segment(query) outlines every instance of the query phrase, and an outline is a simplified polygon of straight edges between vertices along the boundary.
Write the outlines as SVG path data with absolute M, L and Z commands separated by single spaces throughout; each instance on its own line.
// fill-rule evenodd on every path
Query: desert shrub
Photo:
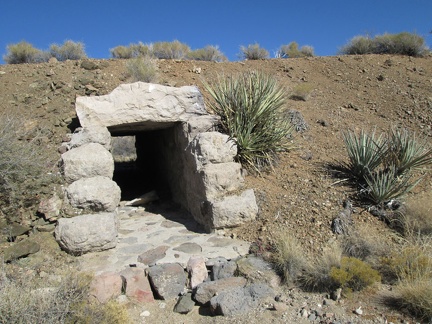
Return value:
M 156 58 L 161 59 L 182 59 L 186 58 L 190 50 L 189 46 L 176 40 L 172 42 L 157 42 L 153 44 L 152 49 L 152 53 Z
M 13 64 L 30 63 L 40 62 L 44 55 L 42 51 L 36 48 L 31 44 L 25 41 L 20 42 L 15 44 L 11 44 L 7 46 L 7 53 L 3 57 L 4 61 L 9 64 Z
M 66 40 L 62 45 L 52 44 L 49 50 L 52 57 L 54 57 L 59 61 L 74 60 L 78 60 L 82 59 L 87 58 L 85 51 L 83 42 L 75 42 L 71 40 Z
M 300 101 L 307 101 L 313 89 L 313 86 L 307 83 L 300 83 L 293 88 L 292 92 L 289 97 L 290 99 Z
M 271 166 L 278 152 L 289 148 L 288 139 L 291 135 L 293 128 L 289 121 L 284 117 L 282 109 L 285 102 L 284 92 L 273 77 L 260 72 L 252 71 L 228 77 L 220 77 L 213 86 L 205 85 L 213 100 L 209 104 L 215 113 L 221 117 L 221 129 L 233 139 L 237 145 L 238 149 L 237 159 L 245 166 L 258 171 L 264 167 Z
M 344 45 L 340 50 L 341 54 L 351 55 L 355 55 L 372 54 L 373 52 L 373 40 L 368 36 L 356 36 L 350 40 L 348 44 Z
M 302 270 L 306 267 L 307 263 L 306 259 L 305 254 L 297 240 L 292 236 L 286 233 L 281 236 L 277 238 L 274 244 L 274 250 L 272 254 L 272 262 L 274 265 L 276 270 L 280 273 L 285 283 L 293 284 L 301 274 Z
M 139 57 L 134 58 L 127 62 L 127 68 L 128 72 L 134 81 L 153 82 L 156 80 L 157 74 L 157 65 L 155 59 L 148 56 L 143 57 L 139 56 Z
M 239 56 L 241 59 L 250 60 L 257 60 L 269 58 L 269 52 L 265 49 L 261 47 L 258 43 L 254 43 L 256 44 L 249 44 L 247 47 L 243 46 L 240 47 L 240 52 Z
M 349 161 L 342 164 L 341 168 L 350 176 L 361 189 L 361 195 L 366 199 L 377 205 L 381 206 L 392 199 L 400 198 L 410 191 L 418 184 L 421 179 L 415 181 L 411 179 L 411 171 L 428 165 L 432 163 L 432 148 L 429 147 L 427 142 L 416 138 L 415 135 L 405 130 L 392 130 L 386 135 L 375 136 L 375 131 L 368 135 L 363 129 L 358 136 L 352 132 L 348 132 L 344 133 L 344 140 L 348 155 Z
M 129 59 L 133 57 L 134 57 L 132 48 L 130 46 L 126 46 L 120 45 L 110 49 L 111 56 L 114 58 L 119 59 Z
M 108 323 L 117 324 L 129 322 L 128 316 L 126 308 L 112 301 L 105 304 L 98 304 L 90 303 L 87 298 L 89 290 L 89 284 L 91 280 L 91 276 L 83 274 L 78 274 L 70 271 L 67 275 L 63 276 L 59 284 L 51 284 L 46 288 L 47 280 L 39 280 L 28 277 L 13 279 L 2 273 L 0 280 L 0 323 Z
M 48 175 L 47 156 L 44 148 L 39 140 L 40 136 L 40 131 L 36 129 L 28 130 L 24 128 L 25 123 L 24 119 L 15 115 L 2 115 L 0 119 L 0 212 L 5 215 L 8 220 L 17 220 L 20 209 L 32 206 L 38 202 L 38 197 L 42 190 L 42 187 L 51 180 Z
M 311 291 L 320 291 L 331 292 L 338 288 L 336 284 L 332 279 L 330 275 L 331 269 L 335 267 L 340 267 L 342 255 L 342 251 L 341 247 L 337 244 L 332 244 L 324 250 L 324 252 L 313 262 L 308 264 L 308 266 L 304 269 L 303 273 L 299 276 L 298 281 L 304 289 Z
M 114 58 L 124 59 L 128 59 L 140 56 L 151 56 L 152 54 L 152 45 L 142 44 L 144 43 L 140 42 L 136 44 L 131 44 L 128 46 L 118 46 L 114 48 L 110 49 L 111 56 Z
M 412 33 L 403 32 L 398 34 L 390 34 L 378 35 L 372 38 L 368 36 L 357 36 L 350 40 L 348 44 L 343 46 L 340 51 L 343 54 L 394 54 L 414 56 L 423 56 L 430 52 L 426 45 L 423 37 Z
M 352 257 L 342 257 L 341 262 L 339 267 L 332 267 L 330 271 L 330 278 L 337 286 L 345 291 L 359 291 L 377 282 L 381 281 L 380 275 L 378 271 L 373 269 L 370 265 L 363 261 L 359 259 Z
M 201 49 L 194 50 L 190 52 L 187 54 L 187 58 L 191 60 L 204 61 L 223 62 L 227 61 L 227 59 L 223 53 L 219 50 L 218 46 L 215 46 L 209 45 Z
M 276 55 L 279 58 L 293 58 L 306 57 L 310 57 L 314 56 L 314 50 L 312 46 L 307 46 L 309 45 L 302 46 L 299 50 L 298 45 L 298 43 L 294 42 L 292 42 L 287 45 L 282 45 L 277 52 Z

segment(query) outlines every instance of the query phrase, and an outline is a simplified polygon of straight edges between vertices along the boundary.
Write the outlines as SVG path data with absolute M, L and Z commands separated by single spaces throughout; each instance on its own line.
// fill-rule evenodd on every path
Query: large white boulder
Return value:
M 98 214 L 89 214 L 78 216 L 71 218 L 63 218 L 59 219 L 55 231 L 55 237 L 60 246 L 67 252 L 75 255 L 84 253 L 104 250 L 113 248 L 117 245 L 118 226 L 117 213 L 100 213 Z
M 66 189 L 66 195 L 71 206 L 89 212 L 98 212 L 105 211 L 110 212 L 115 210 L 120 201 L 121 195 L 121 191 L 118 185 L 109 178 L 102 176 L 95 176 L 97 177 L 79 179 L 71 184 Z
M 136 128 L 138 124 L 144 125 L 148 121 L 147 127 L 156 127 L 155 124 L 164 124 L 182 122 L 186 122 L 193 116 L 202 115 L 207 114 L 204 104 L 203 98 L 197 87 L 191 86 L 186 86 L 177 88 L 160 85 L 141 82 L 120 85 L 109 94 L 101 96 L 85 97 L 78 97 L 76 100 L 76 111 L 82 127 L 91 127 L 98 125 L 108 127 L 115 126 L 123 131 L 122 126 Z
M 78 147 L 64 153 L 61 157 L 62 161 L 61 168 L 63 174 L 66 182 L 71 183 L 82 178 L 86 178 L 98 176 L 104 176 L 112 179 L 114 170 L 114 161 L 111 153 L 100 144 L 96 143 L 89 143 Z

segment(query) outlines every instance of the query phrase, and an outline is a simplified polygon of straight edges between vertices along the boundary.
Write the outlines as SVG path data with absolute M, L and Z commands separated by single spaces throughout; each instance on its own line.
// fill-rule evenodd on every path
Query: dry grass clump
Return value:
M 272 263 L 274 264 L 275 268 L 282 277 L 285 283 L 289 284 L 293 284 L 297 280 L 301 274 L 303 269 L 307 267 L 308 262 L 306 258 L 306 255 L 298 241 L 291 235 L 285 233 L 277 238 L 274 244 L 274 252 L 272 255 Z
M 126 308 L 113 301 L 103 305 L 90 303 L 87 298 L 91 279 L 90 275 L 76 273 L 72 271 L 65 273 L 59 282 L 52 282 L 29 276 L 25 276 L 17 278 L 3 270 L 0 274 L 0 323 L 108 323 L 117 324 L 129 322 L 128 314 Z
M 129 60 L 126 65 L 129 74 L 134 81 L 150 82 L 155 82 L 157 78 L 157 71 L 158 67 L 155 59 L 149 56 L 139 56 Z
M 335 283 L 332 279 L 330 275 L 331 269 L 335 267 L 338 268 L 341 264 L 342 254 L 342 250 L 338 244 L 333 243 L 323 251 L 323 253 L 313 262 L 309 263 L 305 269 L 304 268 L 303 274 L 299 277 L 299 281 L 303 288 L 310 291 L 325 291 L 329 292 L 334 291 L 337 287 Z
M 390 257 L 385 259 L 384 262 L 390 274 L 397 278 L 397 281 L 393 295 L 388 297 L 387 301 L 390 305 L 408 312 L 427 321 L 432 321 L 432 236 L 425 236 L 423 237 L 411 238 L 400 251 L 395 251 Z
M 387 250 L 386 246 L 376 237 L 374 237 L 369 233 L 365 230 L 360 230 L 358 229 L 350 235 L 344 236 L 341 243 L 343 254 L 349 257 L 353 257 L 361 260 L 370 262 L 374 263 L 376 259 L 385 254 Z
M 425 235 L 432 236 L 432 194 L 429 194 L 419 199 L 414 198 L 406 202 L 406 209 L 402 215 L 403 219 L 402 220 L 403 222 L 404 232 L 409 235 L 415 234 L 420 235 Z

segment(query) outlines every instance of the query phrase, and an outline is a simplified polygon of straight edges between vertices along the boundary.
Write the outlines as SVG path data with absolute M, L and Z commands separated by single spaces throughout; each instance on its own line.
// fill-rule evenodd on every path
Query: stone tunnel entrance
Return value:
M 121 200 L 132 200 L 152 191 L 156 191 L 159 198 L 167 198 L 179 204 L 190 213 L 197 222 L 204 226 L 207 231 L 220 228 L 236 226 L 246 220 L 255 219 L 258 209 L 252 189 L 243 190 L 242 183 L 241 165 L 233 161 L 237 150 L 227 135 L 215 132 L 214 128 L 218 121 L 218 117 L 207 113 L 202 96 L 197 88 L 191 86 L 176 88 L 139 82 L 121 85 L 108 95 L 95 97 L 77 97 L 76 102 L 76 111 L 82 127 L 82 131 L 72 135 L 70 150 L 62 156 L 63 174 L 70 184 L 66 190 L 70 196 L 69 203 L 73 208 L 95 212 L 114 211 Z
M 175 124 L 157 129 L 143 130 L 124 133 L 120 133 L 121 136 L 116 136 L 116 131 L 112 135 L 112 153 L 114 161 L 114 172 L 113 179 L 121 189 L 121 200 L 126 201 L 130 201 L 150 192 L 155 191 L 160 199 L 165 200 L 171 200 L 175 196 L 182 195 L 174 190 L 178 190 L 172 183 L 173 179 L 178 177 L 178 170 L 182 162 L 180 157 L 175 156 L 174 137 L 174 132 Z

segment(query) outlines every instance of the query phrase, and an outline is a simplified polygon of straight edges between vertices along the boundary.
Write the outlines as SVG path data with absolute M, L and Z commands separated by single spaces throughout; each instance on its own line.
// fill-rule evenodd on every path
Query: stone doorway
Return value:
M 77 212 L 84 209 L 79 204 L 87 206 L 86 212 L 97 206 L 92 212 L 114 211 L 113 206 L 119 206 L 121 191 L 124 199 L 140 194 L 145 194 L 147 190 L 158 190 L 159 195 L 170 198 L 185 209 L 209 232 L 219 228 L 236 226 L 247 220 L 255 219 L 257 208 L 253 190 L 242 190 L 243 180 L 240 164 L 233 161 L 237 149 L 227 136 L 214 131 L 214 126 L 218 121 L 217 117 L 206 112 L 201 93 L 194 87 L 176 88 L 138 82 L 133 84 L 124 84 L 115 89 L 111 94 L 97 97 L 78 97 L 76 103 L 76 111 L 82 127 L 81 131 L 72 135 L 70 150 L 62 155 L 63 163 L 63 173 L 72 188 L 80 188 L 73 183 L 80 181 L 85 184 L 92 179 L 92 189 L 90 193 L 84 192 L 83 196 L 71 203 Z M 115 165 L 115 138 L 121 136 L 134 138 L 136 158 L 132 169 L 127 170 L 125 162 Z M 104 188 L 97 188 L 99 180 L 104 182 Z M 108 187 L 112 188 L 112 198 L 108 194 Z M 87 200 L 99 200 L 105 201 L 93 203 Z M 96 190 L 100 196 L 94 198 Z M 75 173 L 70 175 L 72 168 Z M 104 205 L 110 206 L 103 210 Z M 127 174 L 123 178 L 121 173 Z

